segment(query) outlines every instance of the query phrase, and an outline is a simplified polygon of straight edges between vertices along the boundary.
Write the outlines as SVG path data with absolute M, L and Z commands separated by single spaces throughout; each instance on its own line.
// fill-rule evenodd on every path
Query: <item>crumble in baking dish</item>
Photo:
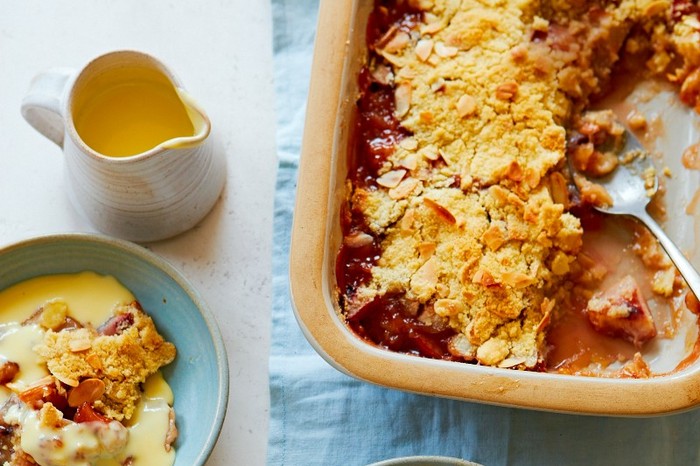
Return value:
M 350 156 L 346 203 L 341 216 L 344 239 L 335 264 L 339 299 L 344 318 L 356 334 L 372 343 L 395 351 L 498 367 L 588 374 L 590 359 L 548 361 L 554 336 L 566 340 L 551 324 L 563 320 L 577 308 L 597 331 L 627 341 L 628 347 L 614 356 L 626 364 L 617 375 L 643 377 L 650 375 L 639 348 L 658 334 L 654 317 L 645 308 L 644 295 L 651 292 L 666 300 L 675 313 L 684 287 L 674 267 L 648 232 L 632 222 L 620 221 L 627 233 L 623 241 L 644 266 L 644 282 L 626 275 L 604 290 L 600 288 L 610 268 L 591 254 L 583 240 L 610 222 L 590 209 L 605 195 L 592 184 L 579 193 L 573 186 L 566 160 L 569 155 L 592 176 L 612 170 L 616 162 L 599 149 L 605 138 L 619 135 L 621 127 L 608 112 L 587 112 L 592 100 L 608 91 L 614 69 L 627 61 L 677 85 L 681 101 L 700 109 L 700 25 L 697 6 L 690 2 L 636 0 L 562 2 L 558 1 L 399 0 L 376 2 L 367 27 L 368 61 L 360 74 L 355 147 Z M 646 123 L 638 114 L 627 123 L 639 129 Z

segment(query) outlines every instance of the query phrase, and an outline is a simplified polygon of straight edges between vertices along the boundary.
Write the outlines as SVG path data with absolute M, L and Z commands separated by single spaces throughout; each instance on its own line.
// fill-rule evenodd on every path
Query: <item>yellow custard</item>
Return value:
M 110 317 L 115 305 L 131 302 L 135 299 L 132 293 L 113 277 L 101 275 L 87 271 L 75 274 L 62 274 L 42 276 L 22 282 L 0 292 L 0 323 L 21 323 L 47 302 L 54 300 L 64 301 L 70 309 L 71 317 L 85 324 L 89 323 L 95 326 L 100 324 Z
M 166 78 L 151 71 L 128 68 L 122 70 L 113 70 L 109 77 L 109 82 L 94 81 L 82 90 L 74 108 L 74 122 L 76 130 L 81 138 L 87 145 L 100 154 L 113 157 L 124 157 L 143 153 L 165 142 L 175 138 L 193 136 L 195 132 L 187 107 L 183 102 L 178 92 Z
M 70 464 L 77 466 L 121 466 L 129 459 L 132 466 L 171 466 L 175 461 L 175 448 L 165 448 L 165 440 L 169 430 L 173 392 L 158 370 L 143 383 L 143 393 L 133 416 L 121 423 L 115 421 L 105 424 L 101 422 L 69 423 L 61 427 L 43 425 L 38 410 L 23 404 L 12 405 L 5 415 L 5 421 L 22 425 L 21 448 L 35 459 L 40 466 L 54 466 Z M 63 302 L 68 306 L 68 316 L 85 325 L 96 327 L 111 318 L 116 307 L 133 302 L 136 297 L 113 277 L 99 275 L 93 272 L 82 272 L 75 274 L 62 274 L 37 277 L 0 291 L 0 363 L 11 361 L 19 364 L 20 370 L 7 386 L 0 386 L 0 407 L 4 404 L 13 392 L 22 393 L 29 385 L 51 374 L 41 359 L 34 348 L 44 340 L 47 330 L 37 323 L 21 324 L 47 303 Z M 61 442 L 48 442 L 57 438 Z

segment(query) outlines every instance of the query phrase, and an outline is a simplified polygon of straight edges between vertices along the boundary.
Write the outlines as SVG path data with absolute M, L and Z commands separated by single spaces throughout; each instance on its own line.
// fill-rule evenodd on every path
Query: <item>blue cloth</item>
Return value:
M 318 5 L 317 0 L 273 0 L 275 69 L 278 120 L 277 137 L 279 163 L 274 220 L 272 342 L 270 361 L 270 387 L 271 403 L 268 460 L 269 465 L 362 465 L 388 458 L 413 455 L 439 455 L 460 457 L 489 466 L 512 465 L 695 465 L 700 464 L 700 411 L 661 417 L 639 419 L 577 416 L 497 407 L 409 394 L 359 381 L 338 372 L 318 356 L 302 335 L 293 314 L 288 287 L 288 257 L 297 165 L 300 148 Z

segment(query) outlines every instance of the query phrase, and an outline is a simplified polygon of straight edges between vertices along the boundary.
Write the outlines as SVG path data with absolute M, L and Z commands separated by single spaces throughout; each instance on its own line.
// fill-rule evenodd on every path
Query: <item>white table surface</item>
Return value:
M 59 2 L 40 0 L 3 0 L 0 29 L 0 245 L 43 234 L 96 231 L 75 213 L 67 198 L 63 174 L 63 162 L 60 149 L 31 128 L 20 116 L 20 103 L 32 77 L 40 71 L 57 66 L 81 67 L 91 58 L 108 51 L 127 48 L 150 52 L 169 66 L 208 113 L 217 136 L 223 141 L 228 161 L 228 179 L 222 198 L 199 226 L 175 238 L 144 245 L 169 261 L 196 286 L 216 316 L 227 347 L 231 374 L 229 407 L 220 438 L 207 465 L 265 464 L 269 402 L 268 378 L 271 242 L 274 185 L 276 170 L 270 4 L 268 0 L 202 0 L 195 2 L 175 2 L 171 0 L 67 0 Z

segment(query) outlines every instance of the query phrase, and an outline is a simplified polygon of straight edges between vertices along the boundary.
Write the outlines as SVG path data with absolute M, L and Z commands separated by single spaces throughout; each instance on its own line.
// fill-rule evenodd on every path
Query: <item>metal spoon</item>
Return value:
M 644 155 L 635 157 L 630 163 L 621 163 L 608 175 L 591 180 L 605 188 L 613 201 L 612 206 L 600 207 L 594 207 L 603 213 L 633 216 L 642 222 L 655 236 L 675 265 L 696 297 L 700 298 L 700 274 L 658 224 L 648 213 L 646 209 L 652 196 L 658 188 L 658 180 L 656 175 L 646 177 L 647 181 L 652 180 L 653 186 L 645 186 L 645 180 L 642 176 L 646 169 L 652 166 L 649 156 L 639 141 L 630 131 L 626 131 L 625 138 L 625 144 L 619 153 L 624 155 L 632 151 L 640 152 Z

